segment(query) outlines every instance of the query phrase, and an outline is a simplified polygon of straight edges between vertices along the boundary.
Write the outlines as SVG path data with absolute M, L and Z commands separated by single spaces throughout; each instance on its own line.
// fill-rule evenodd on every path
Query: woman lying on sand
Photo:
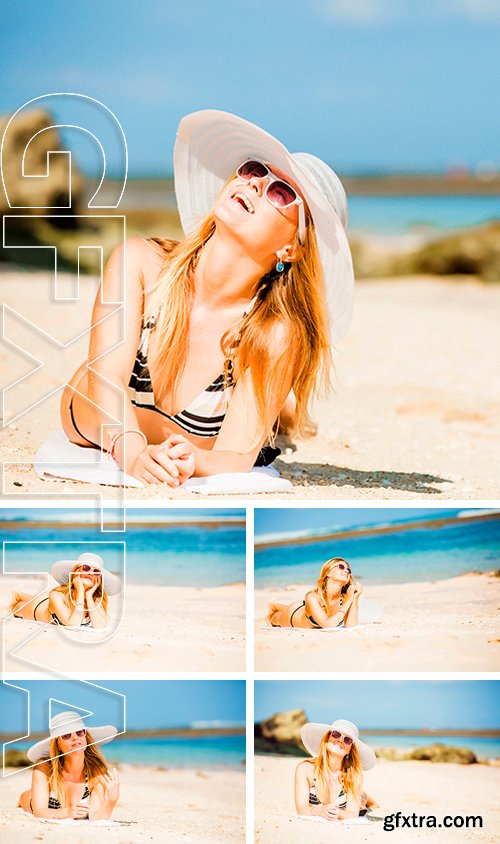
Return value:
M 329 384 L 332 347 L 347 331 L 352 309 L 353 269 L 346 235 L 347 205 L 344 189 L 334 171 L 314 155 L 288 152 L 280 142 L 254 125 L 223 111 L 203 111 L 187 115 L 179 125 L 174 157 L 175 182 L 179 211 L 186 238 L 181 244 L 164 239 L 130 239 L 111 254 L 94 306 L 88 358 L 76 372 L 62 395 L 61 421 L 69 441 L 84 447 L 103 448 L 128 473 L 146 483 L 178 486 L 191 476 L 208 476 L 223 472 L 247 472 L 255 465 L 269 465 L 280 452 L 273 447 L 278 419 L 300 434 L 309 431 L 308 407 L 314 394 Z M 121 280 L 126 255 L 125 289 Z M 125 314 L 117 304 L 126 302 Z
M 349 564 L 343 558 L 335 557 L 323 564 L 316 587 L 308 592 L 303 600 L 288 605 L 277 603 L 270 603 L 267 620 L 274 627 L 319 628 L 351 627 L 358 624 L 358 600 L 363 591 L 361 584 L 353 579 Z
M 95 628 L 105 628 L 108 624 L 108 596 L 118 594 L 122 588 L 122 583 L 119 578 L 104 568 L 104 563 L 101 557 L 92 553 L 82 553 L 76 561 L 60 561 L 54 564 L 51 571 L 53 576 L 61 585 L 51 590 L 48 596 L 43 598 L 16 592 L 9 608 L 14 617 L 38 622 L 59 624 L 65 626 L 91 626 Z
M 30 761 L 36 763 L 32 773 L 32 789 L 22 792 L 17 806 L 39 818 L 100 820 L 110 818 L 119 797 L 119 783 L 116 769 L 110 770 L 94 741 L 103 744 L 111 741 L 117 735 L 117 729 L 112 726 L 95 727 L 91 732 L 87 730 L 81 717 L 76 712 L 63 712 L 51 719 L 50 736 L 29 748 L 27 754 Z
M 379 804 L 363 792 L 363 778 L 362 771 L 372 769 L 376 762 L 375 753 L 366 744 L 359 740 L 359 730 L 353 723 L 343 720 L 336 720 L 331 725 L 310 723 L 304 725 L 301 731 L 301 741 L 313 758 L 301 762 L 296 768 L 294 793 L 296 810 L 299 816 L 318 816 L 330 821 L 356 818 Z

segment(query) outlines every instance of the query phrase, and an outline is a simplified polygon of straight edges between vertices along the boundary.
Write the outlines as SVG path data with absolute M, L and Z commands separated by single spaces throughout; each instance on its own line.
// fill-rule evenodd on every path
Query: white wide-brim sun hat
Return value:
M 326 732 L 336 730 L 343 735 L 347 735 L 352 738 L 360 757 L 361 765 L 364 770 L 369 770 L 374 767 L 376 760 L 375 752 L 369 746 L 359 739 L 359 731 L 356 725 L 351 722 L 341 719 L 335 721 L 331 724 L 306 723 L 301 730 L 301 740 L 304 746 L 312 757 L 317 757 L 319 752 L 321 741 Z
M 329 317 L 331 344 L 336 343 L 345 335 L 352 317 L 354 278 L 351 254 L 345 230 L 347 223 L 347 201 L 344 189 L 337 175 L 325 162 L 313 155 L 306 153 L 290 153 L 281 142 L 257 126 L 233 114 L 216 110 L 201 110 L 185 116 L 179 124 L 174 152 L 175 191 L 181 223 L 186 236 L 194 233 L 202 220 L 210 210 L 221 189 L 240 164 L 249 159 L 254 158 L 283 171 L 297 184 L 306 201 L 313 221 L 325 285 L 326 305 Z
M 52 739 L 68 733 L 72 733 L 82 729 L 90 731 L 94 743 L 104 744 L 113 740 L 116 736 L 118 732 L 117 728 L 111 725 L 103 726 L 87 726 L 84 722 L 84 720 L 78 713 L 70 711 L 66 711 L 58 714 L 51 719 L 49 730 L 50 736 L 38 742 L 30 747 L 27 752 L 28 759 L 32 762 L 35 763 L 44 758 L 50 758 L 50 746 Z
M 83 552 L 76 560 L 62 560 L 57 562 L 52 566 L 51 573 L 55 580 L 62 585 L 67 583 L 71 572 L 76 565 L 86 564 L 92 567 L 100 570 L 104 589 L 111 596 L 118 594 L 122 589 L 123 585 L 120 578 L 105 569 L 103 559 L 98 555 L 91 552 Z

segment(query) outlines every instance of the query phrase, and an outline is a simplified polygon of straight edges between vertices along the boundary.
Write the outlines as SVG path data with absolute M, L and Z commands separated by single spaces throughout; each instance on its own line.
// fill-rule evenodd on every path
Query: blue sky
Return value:
M 472 729 L 491 728 L 500 729 L 500 681 L 317 681 L 308 680 L 304 681 L 257 681 L 255 691 L 255 719 L 259 721 L 278 712 L 302 707 L 311 721 L 330 723 L 338 717 L 353 721 L 361 728 L 455 728 Z M 332 664 L 330 668 L 334 671 L 336 666 Z
M 200 0 L 150 0 L 144 5 L 132 0 L 79 0 L 78 4 L 63 0 L 16 0 L 2 10 L 2 89 L 0 95 L 0 114 L 14 111 L 30 98 L 58 91 L 72 91 L 98 98 L 116 113 L 128 140 L 132 173 L 169 173 L 176 126 L 181 116 L 196 109 L 217 108 L 235 112 L 277 135 L 292 151 L 305 150 L 320 155 L 341 172 L 440 169 L 458 161 L 473 166 L 479 161 L 498 159 L 498 45 L 500 33 L 500 4 L 495 0 L 421 0 L 418 4 L 402 0 L 218 0 L 215 4 Z M 96 168 L 97 156 L 87 140 L 76 145 L 85 166 Z M 67 101 L 56 113 L 63 122 L 79 116 Z M 116 168 L 118 159 L 110 148 L 109 161 Z
M 95 681 L 105 688 L 126 695 L 127 729 L 151 729 L 184 726 L 194 721 L 220 721 L 245 723 L 245 685 L 243 681 L 207 681 L 203 680 L 175 681 L 152 680 L 116 681 Z M 64 701 L 65 705 L 58 704 L 55 711 L 64 711 L 76 707 L 92 711 L 96 715 L 89 719 L 89 724 L 114 724 L 121 727 L 122 702 L 117 697 L 78 681 L 23 681 L 12 681 L 17 685 L 29 690 L 31 697 L 31 726 L 33 731 L 45 730 L 48 723 L 48 701 L 50 697 Z M 0 687 L 0 732 L 26 732 L 26 695 L 3 684 Z
M 330 529 L 335 526 L 348 527 L 371 524 L 379 524 L 421 517 L 436 517 L 457 512 L 444 509 L 428 508 L 383 508 L 320 508 L 316 509 L 310 508 L 305 509 L 295 508 L 255 508 L 254 529 L 256 535 L 293 532 L 305 529 Z

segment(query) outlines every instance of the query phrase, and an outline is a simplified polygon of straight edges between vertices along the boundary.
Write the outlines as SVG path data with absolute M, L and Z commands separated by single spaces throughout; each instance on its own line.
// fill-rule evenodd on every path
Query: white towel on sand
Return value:
M 316 816 L 307 816 L 297 815 L 297 819 L 330 824 L 334 829 L 336 824 L 350 825 L 367 824 L 369 823 L 368 819 L 364 816 L 349 819 L 345 819 L 337 821 L 329 821 L 325 818 L 320 817 Z
M 79 820 L 71 818 L 64 819 L 54 818 L 36 818 L 32 813 L 23 811 L 20 807 L 17 812 L 26 817 L 29 817 L 38 822 L 56 824 L 70 825 L 71 826 L 84 824 L 87 825 L 92 824 L 92 826 L 121 826 L 122 824 L 118 821 L 107 819 L 91 821 L 88 818 Z
M 53 477 L 110 486 L 122 486 L 140 488 L 144 486 L 141 481 L 123 472 L 109 455 L 96 449 L 82 447 L 71 443 L 60 428 L 50 434 L 36 453 L 34 467 L 40 479 Z M 224 473 L 202 478 L 190 478 L 181 488 L 201 495 L 246 494 L 265 492 L 289 492 L 292 488 L 290 481 L 281 478 L 278 471 L 273 466 L 255 468 L 246 473 Z

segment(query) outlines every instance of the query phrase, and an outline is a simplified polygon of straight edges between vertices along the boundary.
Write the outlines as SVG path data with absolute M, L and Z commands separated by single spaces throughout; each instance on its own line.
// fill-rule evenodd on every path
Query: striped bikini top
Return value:
M 50 792 L 48 802 L 48 809 L 58 809 L 63 808 L 60 802 L 53 792 Z M 90 791 L 88 785 L 88 774 L 85 777 L 85 788 L 83 796 L 79 802 L 88 799 L 90 796 Z
M 210 384 L 183 410 L 173 415 L 168 414 L 156 405 L 152 382 L 147 359 L 150 335 L 156 326 L 156 317 L 147 317 L 143 322 L 139 346 L 129 384 L 129 394 L 132 404 L 139 407 L 153 410 L 174 422 L 187 433 L 205 438 L 217 436 L 223 423 L 234 384 L 233 375 L 233 361 L 227 358 L 226 365 L 227 374 L 223 372 Z
M 309 805 L 321 805 L 321 801 L 319 799 L 316 794 L 316 777 L 314 777 L 313 781 L 310 787 L 309 794 Z M 347 800 L 346 793 L 343 786 L 336 800 L 337 807 L 342 810 L 345 810 L 347 806 Z

